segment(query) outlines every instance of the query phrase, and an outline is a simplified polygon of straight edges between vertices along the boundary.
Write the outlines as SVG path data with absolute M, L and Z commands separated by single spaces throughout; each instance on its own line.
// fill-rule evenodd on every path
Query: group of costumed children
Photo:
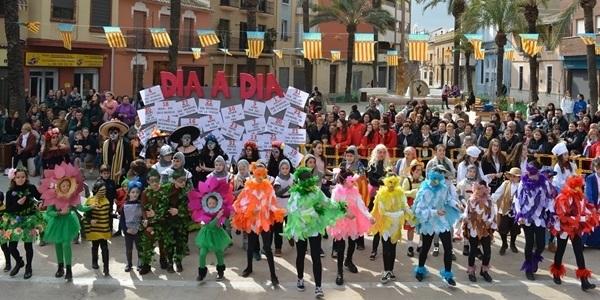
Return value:
M 477 281 L 475 259 L 482 248 L 480 275 L 486 281 L 491 282 L 490 269 L 491 247 L 494 231 L 498 230 L 502 238 L 501 254 L 509 248 L 507 237 L 511 235 L 510 248 L 515 252 L 514 240 L 520 225 L 525 233 L 525 260 L 522 269 L 532 281 L 542 258 L 547 228 L 558 238 L 558 249 L 550 269 L 557 285 L 566 272 L 562 259 L 569 238 L 572 242 L 578 267 L 576 274 L 584 290 L 596 288 L 588 280 L 592 273 L 585 267 L 581 238 L 598 226 L 598 215 L 594 206 L 586 200 L 582 191 L 583 181 L 581 177 L 569 177 L 558 196 L 553 196 L 550 183 L 537 162 L 528 163 L 524 176 L 516 167 L 507 172 L 507 179 L 492 196 L 485 181 L 470 181 L 470 195 L 461 202 L 453 193 L 449 171 L 442 165 L 434 166 L 423 181 L 420 175 L 424 165 L 416 160 L 405 163 L 408 167 L 403 178 L 394 173 L 384 174 L 377 183 L 378 188 L 371 203 L 366 203 L 356 184 L 360 177 L 348 168 L 343 168 L 336 176 L 337 184 L 332 190 L 330 199 L 325 195 L 312 168 L 300 167 L 291 175 L 289 162 L 283 160 L 279 165 L 282 171 L 272 185 L 267 174 L 267 165 L 260 160 L 248 165 L 238 164 L 245 178 L 240 184 L 226 170 L 226 161 L 220 157 L 215 158 L 215 170 L 194 189 L 187 171 L 183 168 L 184 158 L 176 156 L 166 182 L 155 168 L 146 173 L 147 189 L 138 181 L 128 182 L 128 196 L 122 207 L 120 229 L 125 236 L 127 265 L 125 271 L 129 272 L 133 266 L 133 246 L 137 249 L 139 259 L 137 268 L 142 275 L 150 272 L 155 253 L 154 247 L 158 242 L 161 268 L 171 273 L 183 270 L 182 258 L 186 255 L 187 233 L 190 220 L 202 225 L 195 242 L 199 249 L 198 281 L 203 281 L 208 273 L 206 259 L 209 252 L 214 252 L 217 258 L 216 280 L 224 280 L 226 265 L 223 257 L 225 249 L 231 245 L 230 226 L 247 234 L 247 265 L 240 275 L 247 277 L 253 273 L 253 256 L 261 238 L 273 286 L 279 284 L 271 248 L 275 234 L 284 237 L 296 246 L 297 290 L 304 291 L 304 257 L 310 247 L 316 296 L 322 297 L 321 237 L 326 234 L 333 238 L 337 261 L 336 285 L 344 284 L 344 266 L 353 274 L 358 271 L 352 259 L 359 238 L 367 233 L 381 237 L 383 248 L 383 270 L 381 281 L 385 283 L 395 279 L 394 269 L 397 242 L 401 241 L 403 229 L 409 232 L 409 256 L 413 255 L 413 231 L 420 235 L 422 244 L 418 252 L 418 264 L 414 269 L 414 277 L 421 282 L 429 272 L 424 265 L 436 234 L 442 242 L 444 250 L 444 265 L 439 274 L 449 286 L 456 286 L 452 269 L 452 231 L 457 222 L 462 225 L 462 234 L 469 246 L 467 273 L 470 281 Z M 92 187 L 93 194 L 81 205 L 80 194 L 83 189 L 83 179 L 78 169 L 63 162 L 52 170 L 46 170 L 38 188 L 30 184 L 25 170 L 17 169 L 10 172 L 10 187 L 1 203 L 0 243 L 7 263 L 4 271 L 15 277 L 24 266 L 26 280 L 32 276 L 33 243 L 40 235 L 45 242 L 54 243 L 58 268 L 55 277 L 73 278 L 71 242 L 81 231 L 76 211 L 85 212 L 82 219 L 87 239 L 92 242 L 92 269 L 99 269 L 99 254 L 101 250 L 104 275 L 109 275 L 109 256 L 108 241 L 112 235 L 110 210 L 112 203 L 107 199 L 105 182 L 99 181 Z M 19 242 L 24 242 L 26 259 L 22 258 L 17 248 Z M 235 197 L 233 192 L 235 184 L 241 186 Z M 44 213 L 38 200 L 43 198 Z M 10 256 L 17 262 L 12 268 Z

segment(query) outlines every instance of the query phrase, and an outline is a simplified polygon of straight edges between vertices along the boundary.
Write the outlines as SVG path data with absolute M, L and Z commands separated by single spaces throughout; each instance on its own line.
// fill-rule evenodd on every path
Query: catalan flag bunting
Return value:
M 515 50 L 514 48 L 509 46 L 505 46 L 504 51 L 504 59 L 509 61 L 513 61 L 514 59 Z
M 201 58 L 201 48 L 191 48 L 193 54 L 194 60 L 197 60 Z
M 543 46 L 539 46 L 539 44 L 536 48 L 536 53 L 535 53 L 536 55 L 541 53 L 543 49 Z
M 483 60 L 485 51 L 481 48 L 482 43 L 483 39 L 483 36 L 478 34 L 465 34 L 464 36 L 466 37 L 468 41 L 472 44 L 474 51 L 474 58 L 477 60 Z
M 248 57 L 250 53 L 250 49 L 244 49 L 246 57 L 247 55 Z
M 409 34 L 408 38 L 409 54 L 409 60 L 414 61 L 418 61 L 422 62 L 427 60 L 428 42 L 429 38 L 429 34 Z
M 223 48 L 219 48 L 219 51 L 223 52 L 224 54 L 229 56 L 233 56 L 229 51 L 228 49 Z
M 600 44 L 595 44 L 595 51 L 596 55 L 600 55 Z
M 539 34 L 520 34 L 521 42 L 523 51 L 529 55 L 531 56 L 535 56 L 537 54 L 538 50 L 537 44 L 539 36 Z
M 149 28 L 153 42 L 154 46 L 157 48 L 163 48 L 171 46 L 172 44 L 170 37 L 166 29 L 167 28 Z
M 321 33 L 303 33 L 303 44 L 304 58 L 311 60 L 316 59 L 322 59 L 322 38 Z
M 396 50 L 388 50 L 387 52 L 387 56 L 386 58 L 388 67 L 389 66 L 398 66 L 398 51 Z
M 331 61 L 332 63 L 336 61 L 341 60 L 341 51 L 333 50 L 331 50 Z
M 197 30 L 197 33 L 202 47 L 207 47 L 216 44 L 218 44 L 220 41 L 217 35 L 214 30 Z
M 585 45 L 595 45 L 596 43 L 595 34 L 591 33 L 585 33 L 577 35 L 581 38 Z
M 247 34 L 247 41 L 249 50 L 248 57 L 251 58 L 258 58 L 262 52 L 264 48 L 264 38 L 265 32 L 257 31 L 248 31 Z
M 72 33 L 74 28 L 74 24 L 58 24 L 59 31 L 60 31 L 63 42 L 64 49 L 65 48 L 69 50 L 72 50 Z
M 127 44 L 125 39 L 121 31 L 120 27 L 115 27 L 105 26 L 104 29 L 105 33 L 108 43 L 111 48 L 123 48 L 127 47 Z
M 375 42 L 374 39 L 374 34 L 355 33 L 354 54 L 354 61 L 359 62 L 371 62 L 375 60 L 374 49 Z
M 273 53 L 280 59 L 284 58 L 283 57 L 283 53 L 282 50 L 273 50 Z
M 25 23 L 20 23 L 24 26 L 30 31 L 34 33 L 39 33 L 40 29 L 40 22 L 29 22 Z

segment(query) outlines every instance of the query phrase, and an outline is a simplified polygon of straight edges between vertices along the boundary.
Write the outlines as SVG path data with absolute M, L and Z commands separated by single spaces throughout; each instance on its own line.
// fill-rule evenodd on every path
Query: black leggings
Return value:
M 384 271 L 393 271 L 395 262 L 396 254 L 396 247 L 397 243 L 392 243 L 390 238 L 386 239 L 388 240 L 383 240 L 382 243 L 383 253 L 383 257 Z
M 532 263 L 533 252 L 534 242 L 536 246 L 535 253 L 539 257 L 543 252 L 545 247 L 546 237 L 545 239 L 546 232 L 546 228 L 539 226 L 530 225 L 528 226 L 523 226 L 523 229 L 525 237 L 525 249 L 524 247 L 525 261 L 527 263 Z
M 17 265 L 21 260 L 22 262 L 22 258 L 17 248 L 18 244 L 18 242 L 14 241 L 15 242 L 11 241 L 10 243 L 9 241 L 9 249 L 12 256 L 17 262 Z M 25 241 L 24 246 L 26 253 L 26 261 L 27 265 L 31 266 L 31 264 L 33 257 L 33 249 L 32 242 L 26 242 Z
M 11 265 L 10 251 L 9 248 L 8 243 L 5 243 L 0 245 L 1 247 L 1 249 L 4 255 L 5 260 L 5 264 L 7 265 Z
M 346 241 L 344 240 L 335 240 L 334 242 L 334 246 L 337 251 L 337 261 L 338 273 L 342 273 L 343 271 L 343 266 L 345 261 L 344 258 L 344 254 Z M 352 262 L 353 255 L 356 247 L 357 245 L 357 241 L 350 238 L 348 238 L 348 249 L 347 253 L 346 260 Z
M 583 242 L 581 238 L 576 234 L 571 240 L 571 242 L 576 260 L 576 262 L 578 269 L 585 269 L 585 262 L 583 252 Z M 554 256 L 554 263 L 555 267 L 559 268 L 562 263 L 563 256 L 565 252 L 568 241 L 568 237 L 567 239 L 557 238 L 557 249 Z
M 275 249 L 281 249 L 283 244 L 283 236 L 282 238 L 281 234 L 283 231 L 284 223 L 287 222 L 287 217 L 288 216 L 284 217 L 284 222 L 283 222 L 279 223 L 280 222 L 275 222 L 272 227 L 274 238 Z
M 101 240 L 96 240 L 92 241 L 92 253 L 98 253 L 98 248 L 100 248 L 102 252 L 102 258 L 103 264 L 108 264 L 109 259 L 109 255 L 108 242 L 106 239 L 99 239 Z
M 296 263 L 297 275 L 299 279 L 302 279 L 304 274 L 304 268 L 305 256 L 307 249 L 308 244 L 310 244 L 310 253 L 312 261 L 313 269 L 313 274 L 316 286 L 319 287 L 321 286 L 322 276 L 322 266 L 320 254 L 321 246 L 321 235 L 314 237 L 309 237 L 308 242 L 305 240 L 298 240 L 296 243 L 296 248 L 297 252 Z
M 264 231 L 260 233 L 263 243 L 263 249 L 267 258 L 268 263 L 271 276 L 275 276 L 275 270 L 273 254 L 271 247 L 273 240 L 273 234 L 271 231 L 267 232 Z M 259 242 L 259 235 L 253 231 L 248 234 L 248 240 L 247 263 L 247 269 L 252 270 L 253 256 L 254 250 Z M 320 247 L 318 249 L 320 252 Z
M 138 256 L 138 265 L 140 261 L 140 253 L 142 252 L 141 245 L 141 234 L 142 233 L 138 232 L 135 234 L 130 234 L 125 231 L 124 233 L 126 250 L 126 254 L 127 264 L 131 266 L 132 264 L 133 249 L 134 245 L 135 245 Z
M 489 266 L 490 261 L 491 257 L 491 239 L 488 235 L 488 237 L 484 237 L 480 239 L 476 237 L 470 237 L 469 242 L 470 248 L 469 246 L 468 266 L 473 267 L 475 263 L 475 259 L 479 251 L 478 246 L 480 243 L 483 251 L 482 262 L 482 266 Z
M 441 241 L 443 245 L 444 253 L 444 266 L 446 271 L 451 271 L 452 261 L 452 246 L 451 235 L 450 231 L 446 231 L 438 234 Z M 434 235 L 424 235 L 426 234 L 420 236 L 423 243 L 421 250 L 419 253 L 419 267 L 424 267 L 431 245 L 433 241 Z

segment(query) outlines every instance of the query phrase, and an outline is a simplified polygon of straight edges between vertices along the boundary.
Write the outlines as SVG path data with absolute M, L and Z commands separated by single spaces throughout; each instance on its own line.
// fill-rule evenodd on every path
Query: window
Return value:
M 484 82 L 484 68 L 483 64 L 476 64 L 479 66 L 480 70 L 480 84 L 483 84 Z
M 91 0 L 90 11 L 90 31 L 97 32 L 103 32 L 102 26 L 106 26 L 111 25 L 111 1 L 101 0 Z
M 76 0 L 52 0 L 52 5 L 51 18 L 55 20 L 62 21 L 75 21 L 75 16 Z
M 286 20 L 282 20 L 281 25 L 281 40 L 283 41 L 287 41 L 288 39 L 288 21 Z
M 288 4 L 289 6 L 289 1 L 291 0 L 282 0 L 283 5 L 284 4 Z
M 247 40 L 246 31 L 248 30 L 247 27 L 247 23 L 245 22 L 240 22 L 239 29 L 240 27 L 239 38 L 239 48 L 237 49 L 246 49 L 247 47 Z
M 523 66 L 519 66 L 519 70 L 518 87 L 519 90 L 523 90 L 523 84 L 524 68 Z
M 168 32 L 170 29 L 170 15 L 164 14 L 160 14 L 160 26 L 161 28 L 165 28 Z
M 597 30 L 596 33 L 600 33 L 600 16 L 597 16 L 596 19 L 596 26 Z
M 552 92 L 553 78 L 553 66 L 549 65 L 548 67 L 547 65 L 547 76 L 546 93 L 549 94 Z
M 586 33 L 585 32 L 584 19 L 580 19 L 576 21 L 576 34 Z

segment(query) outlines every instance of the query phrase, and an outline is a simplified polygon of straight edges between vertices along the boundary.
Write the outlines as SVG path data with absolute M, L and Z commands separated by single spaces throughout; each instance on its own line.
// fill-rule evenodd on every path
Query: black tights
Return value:
M 321 236 L 319 235 L 315 237 L 309 237 L 308 242 L 305 240 L 298 240 L 296 243 L 296 248 L 297 252 L 296 263 L 297 274 L 299 279 L 302 279 L 304 274 L 304 266 L 305 256 L 307 249 L 309 243 L 310 245 L 310 253 L 312 261 L 313 269 L 313 274 L 316 286 L 319 287 L 321 286 L 322 274 L 322 266 L 320 254 L 321 246 Z
M 283 231 L 284 223 L 285 222 L 287 222 L 287 217 L 288 216 L 284 217 L 284 222 L 280 222 L 275 222 L 272 227 L 272 230 L 274 235 L 274 239 L 275 249 L 281 249 L 283 244 L 283 236 L 282 238 L 281 234 Z
M 337 251 L 337 261 L 338 273 L 342 273 L 343 272 L 344 258 L 344 254 L 346 242 L 345 240 L 335 240 L 334 243 L 335 248 Z M 357 244 L 356 240 L 354 240 L 350 238 L 348 238 L 348 250 L 346 258 L 347 261 L 352 262 L 353 255 Z
M 99 239 L 101 240 L 96 240 L 92 241 L 92 259 L 97 261 L 98 257 L 98 248 L 100 248 L 102 252 L 102 260 L 103 264 L 107 265 L 109 260 L 109 256 L 108 241 L 105 239 Z
M 438 234 L 443 246 L 444 252 L 444 266 L 446 271 L 451 271 L 452 261 L 452 249 L 451 232 L 449 231 Z M 433 241 L 434 235 L 423 234 L 421 237 L 422 242 L 423 242 L 421 250 L 419 253 L 419 267 L 424 267 L 431 245 Z
M 10 251 L 9 248 L 8 243 L 5 243 L 0 245 L 1 247 L 1 249 L 4 255 L 5 260 L 5 264 L 7 265 L 11 265 Z
M 571 240 L 571 242 L 576 260 L 577 265 L 578 269 L 585 269 L 585 262 L 583 252 L 583 243 L 581 237 L 575 235 Z M 568 239 L 563 239 L 559 237 L 557 240 L 557 249 L 555 253 L 554 259 L 554 263 L 555 267 L 559 268 L 562 263 L 563 256 L 565 252 L 568 241 Z
M 532 263 L 533 252 L 534 242 L 536 247 L 535 252 L 536 256 L 541 256 L 544 250 L 545 246 L 546 238 L 545 239 L 546 232 L 546 228 L 539 226 L 530 225 L 528 226 L 523 226 L 525 237 L 525 249 L 524 247 L 525 261 L 527 263 Z
M 267 258 L 268 263 L 271 276 L 275 276 L 275 270 L 273 254 L 271 247 L 273 240 L 273 235 L 271 231 L 267 232 L 264 231 L 260 233 L 263 243 L 263 247 L 264 253 Z M 248 240 L 247 263 L 247 269 L 252 271 L 253 256 L 254 250 L 259 242 L 259 235 L 253 231 L 248 234 Z M 320 247 L 316 250 L 320 251 Z
M 478 253 L 478 246 L 480 242 L 483 251 L 482 262 L 482 266 L 489 266 L 490 261 L 491 257 L 491 239 L 488 235 L 488 237 L 484 237 L 480 239 L 476 237 L 470 237 L 469 242 L 470 248 L 469 246 L 468 266 L 473 267 L 475 263 L 475 259 Z
M 390 238 L 386 239 L 388 240 L 383 240 L 382 243 L 383 253 L 383 257 L 384 271 L 393 271 L 396 255 L 396 247 L 397 243 L 392 243 Z
M 22 259 L 19 252 L 17 248 L 18 244 L 19 243 L 15 241 L 11 241 L 10 243 L 9 241 L 9 249 L 12 257 L 19 263 Z M 26 253 L 26 262 L 28 266 L 31 266 L 32 261 L 33 257 L 33 249 L 32 242 L 26 242 L 25 241 L 24 246 Z

